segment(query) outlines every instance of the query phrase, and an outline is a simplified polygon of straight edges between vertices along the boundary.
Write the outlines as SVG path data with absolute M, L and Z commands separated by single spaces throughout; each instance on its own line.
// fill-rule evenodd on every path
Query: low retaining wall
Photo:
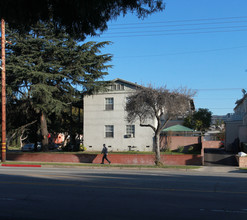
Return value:
M 202 148 L 220 148 L 220 145 L 221 141 L 202 141 Z
M 199 138 L 199 137 L 181 136 L 160 136 L 161 146 L 165 146 L 168 145 L 170 150 L 175 150 L 179 147 L 181 146 L 183 147 L 187 147 L 195 145 L 200 143 Z
M 75 154 L 43 153 L 7 153 L 7 160 L 17 161 L 48 162 L 57 162 L 80 163 L 93 163 L 97 164 L 101 163 L 102 158 L 102 154 Z M 114 164 L 125 164 L 146 165 L 153 165 L 155 159 L 154 155 L 130 154 L 109 154 L 108 159 Z M 185 155 L 161 155 L 161 161 L 166 165 L 202 165 L 202 159 L 201 155 L 183 154 Z
M 238 162 L 240 168 L 247 168 L 247 156 L 243 157 L 236 156 L 236 158 Z

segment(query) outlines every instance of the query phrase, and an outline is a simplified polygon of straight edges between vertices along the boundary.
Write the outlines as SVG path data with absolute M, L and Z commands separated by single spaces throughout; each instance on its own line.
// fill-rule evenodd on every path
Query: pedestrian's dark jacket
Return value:
M 105 154 L 106 156 L 108 153 L 108 149 L 105 147 L 104 146 L 101 153 Z

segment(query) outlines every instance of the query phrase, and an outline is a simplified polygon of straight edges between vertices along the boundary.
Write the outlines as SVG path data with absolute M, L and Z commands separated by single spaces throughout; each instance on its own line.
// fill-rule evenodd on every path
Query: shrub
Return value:
M 182 153 L 184 150 L 184 146 L 180 146 L 177 148 L 177 152 Z
M 190 152 L 194 151 L 194 147 L 193 146 L 189 146 L 188 149 L 189 153 Z
M 82 144 L 80 144 L 80 151 L 86 151 L 87 150 L 85 146 Z
M 170 147 L 166 146 L 165 146 L 161 149 L 159 150 L 162 152 L 171 152 L 171 151 Z

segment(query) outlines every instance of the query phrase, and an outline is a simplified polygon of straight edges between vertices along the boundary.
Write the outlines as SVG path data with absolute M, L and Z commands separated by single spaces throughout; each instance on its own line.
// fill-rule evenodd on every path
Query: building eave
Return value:
M 135 87 L 140 88 L 144 87 L 143 86 L 136 84 L 138 83 L 134 83 L 118 78 L 115 79 L 111 81 L 115 83 L 120 82 L 121 82 L 121 83 L 129 85 Z

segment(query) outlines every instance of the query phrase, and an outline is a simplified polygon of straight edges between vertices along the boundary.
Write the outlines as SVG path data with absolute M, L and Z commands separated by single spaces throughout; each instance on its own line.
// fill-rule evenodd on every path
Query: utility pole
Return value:
M 2 72 L 2 77 L 1 81 L 2 85 L 2 100 L 1 98 L 2 104 L 2 135 L 1 150 L 2 162 L 5 162 L 6 160 L 6 80 L 5 61 L 5 42 L 6 44 L 5 37 L 5 20 L 3 19 L 1 19 L 1 54 L 2 64 L 1 68 Z

